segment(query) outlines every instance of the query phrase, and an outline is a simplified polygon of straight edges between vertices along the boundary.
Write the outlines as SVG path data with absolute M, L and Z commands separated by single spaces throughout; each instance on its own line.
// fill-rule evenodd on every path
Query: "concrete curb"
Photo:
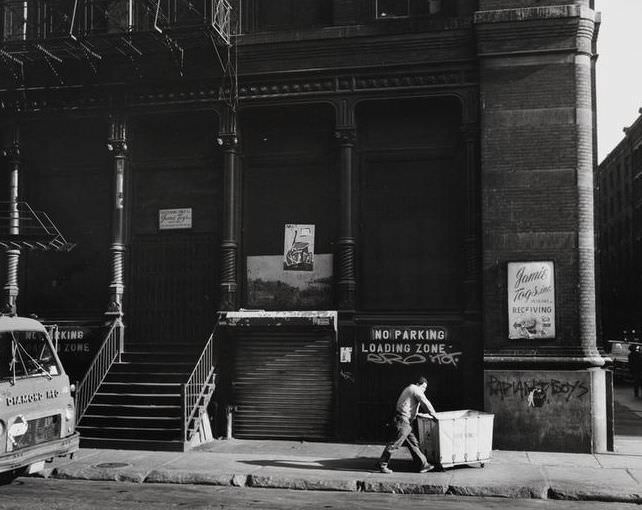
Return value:
M 127 482 L 134 483 L 189 484 L 251 488 L 354 492 L 497 497 L 506 498 L 617 502 L 642 504 L 642 495 L 629 487 L 600 488 L 592 491 L 587 484 L 576 484 L 565 482 L 549 481 L 544 477 L 521 484 L 489 480 L 485 483 L 456 481 L 451 478 L 438 480 L 404 481 L 398 477 L 386 479 L 372 477 L 368 479 L 324 477 L 302 477 L 278 473 L 268 474 L 213 473 L 209 472 L 172 469 L 159 469 L 148 472 L 126 469 L 117 471 L 92 467 L 73 468 L 62 466 L 40 473 L 45 478 Z M 437 477 L 449 473 L 436 473 Z

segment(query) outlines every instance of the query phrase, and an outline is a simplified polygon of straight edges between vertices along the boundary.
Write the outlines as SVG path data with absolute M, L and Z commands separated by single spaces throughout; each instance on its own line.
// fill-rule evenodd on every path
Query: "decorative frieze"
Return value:
M 457 69 L 416 70 L 373 73 L 369 72 L 311 77 L 255 80 L 251 78 L 242 78 L 238 88 L 240 101 L 286 98 L 308 98 L 349 93 L 369 92 L 436 90 L 452 87 L 475 85 L 478 81 L 477 73 L 472 68 Z M 193 82 L 175 82 L 164 87 L 130 89 L 123 99 L 122 91 L 107 87 L 84 90 L 75 88 L 40 91 L 27 91 L 23 99 L 8 91 L 0 94 L 0 112 L 13 113 L 29 113 L 69 111 L 79 113 L 105 109 L 116 102 L 128 108 L 155 107 L 178 105 L 190 106 L 205 103 L 214 104 L 224 101 L 230 91 L 221 87 L 199 86 Z

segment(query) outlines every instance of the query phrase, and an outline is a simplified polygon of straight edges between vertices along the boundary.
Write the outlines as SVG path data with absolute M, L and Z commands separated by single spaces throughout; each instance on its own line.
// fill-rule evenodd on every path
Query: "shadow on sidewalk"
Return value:
M 377 459 L 370 457 L 356 457 L 343 459 L 297 460 L 290 459 L 284 460 L 273 459 L 245 460 L 240 462 L 247 464 L 264 467 L 268 466 L 272 467 L 285 468 L 300 470 L 304 469 L 313 470 L 356 471 L 354 472 L 375 471 L 377 466 Z M 411 461 L 400 460 L 398 463 L 400 470 L 413 471 L 413 465 Z
M 272 467 L 301 470 L 322 470 L 341 471 L 364 472 L 379 472 L 378 467 L 378 459 L 370 457 L 355 457 L 357 458 L 335 459 L 305 460 L 296 461 L 291 459 L 283 460 L 274 459 L 256 460 L 245 460 L 240 462 L 251 465 L 263 467 Z M 393 459 L 389 465 L 395 472 L 402 473 L 416 473 L 416 468 L 412 460 L 400 459 L 399 460 Z M 450 469 L 457 469 L 474 468 L 479 466 L 460 465 Z

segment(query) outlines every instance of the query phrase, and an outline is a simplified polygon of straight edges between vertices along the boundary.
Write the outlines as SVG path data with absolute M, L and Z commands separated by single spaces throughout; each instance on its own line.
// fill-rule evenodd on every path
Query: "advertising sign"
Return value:
M 508 285 L 508 317 L 509 339 L 550 339 L 555 338 L 555 299 L 554 276 L 554 265 L 552 261 L 510 262 L 507 269 Z
M 313 271 L 314 257 L 314 247 L 315 225 L 286 224 L 284 236 L 284 252 L 283 269 L 289 271 Z
M 178 209 L 159 209 L 159 230 L 192 229 L 192 208 L 180 208 Z

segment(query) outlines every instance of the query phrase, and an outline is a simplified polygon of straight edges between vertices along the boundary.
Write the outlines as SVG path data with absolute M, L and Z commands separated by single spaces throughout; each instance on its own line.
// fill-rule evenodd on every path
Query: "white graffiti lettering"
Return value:
M 370 363 L 387 365 L 398 364 L 406 365 L 406 366 L 419 364 L 430 363 L 441 365 L 457 367 L 462 352 L 446 352 L 426 355 L 417 353 L 406 356 L 396 353 L 384 353 L 371 352 L 367 354 L 366 361 Z

